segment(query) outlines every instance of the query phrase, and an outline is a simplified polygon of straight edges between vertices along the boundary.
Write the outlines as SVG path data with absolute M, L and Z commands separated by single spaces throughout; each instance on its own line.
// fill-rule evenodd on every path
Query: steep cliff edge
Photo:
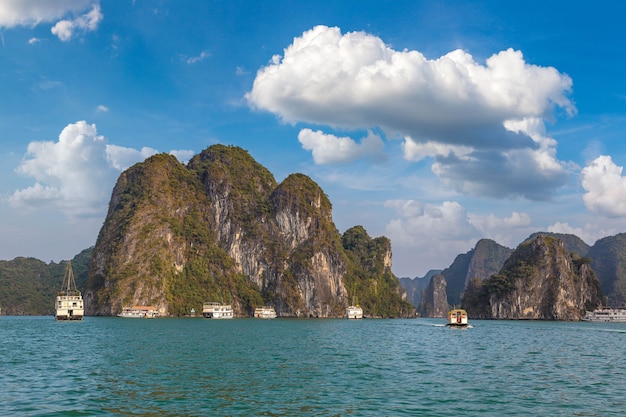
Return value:
M 592 266 L 600 281 L 602 290 L 607 297 L 602 304 L 613 306 L 619 306 L 626 305 L 626 233 L 621 233 L 616 235 L 603 238 L 598 240 L 590 249 L 587 256 L 593 259 Z
M 450 266 L 440 273 L 445 277 L 447 284 L 447 296 L 449 305 L 459 305 L 464 291 L 471 279 L 477 279 L 482 281 L 500 270 L 505 262 L 511 254 L 512 250 L 499 244 L 492 240 L 488 239 L 480 239 L 476 244 L 474 248 L 467 253 L 458 255 Z
M 446 290 L 447 284 L 445 276 L 441 274 L 436 274 L 431 279 L 426 289 L 424 290 L 422 300 L 418 308 L 418 314 L 422 317 L 426 317 L 437 318 L 446 317 L 450 307 L 448 303 L 447 291 Z
M 94 249 L 86 296 L 87 314 L 108 315 L 118 313 L 124 305 L 153 304 L 164 314 L 185 315 L 193 308 L 198 312 L 205 301 L 231 302 L 237 315 L 249 315 L 256 305 L 272 304 L 280 316 L 340 317 L 349 301 L 345 282 L 349 267 L 348 256 L 332 220 L 332 206 L 321 188 L 307 176 L 294 173 L 278 185 L 272 174 L 241 148 L 215 145 L 192 158 L 186 167 L 170 155 L 157 155 L 130 168 L 120 176 L 112 195 L 108 213 Z M 383 300 L 401 297 L 397 289 L 379 294 Z M 384 258 L 391 258 L 389 244 L 389 254 L 382 248 L 379 257 Z M 399 307 L 392 315 L 402 314 Z
M 547 236 L 540 235 L 531 240 L 520 244 L 506 262 L 500 272 L 483 281 L 472 280 L 465 292 L 462 302 L 463 307 L 467 309 L 469 316 L 475 318 L 506 319 L 580 320 L 586 309 L 592 309 L 600 303 L 601 297 L 599 282 L 590 266 L 591 260 L 568 252 L 562 240 Z

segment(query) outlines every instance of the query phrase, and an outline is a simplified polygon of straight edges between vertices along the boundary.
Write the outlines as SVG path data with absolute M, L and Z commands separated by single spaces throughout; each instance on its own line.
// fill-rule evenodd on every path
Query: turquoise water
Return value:
M 520 321 L 473 321 L 473 328 L 462 330 L 440 326 L 444 321 L 432 319 L 398 320 L 283 319 L 265 320 L 156 319 L 152 320 L 88 317 L 82 322 L 57 322 L 51 317 L 0 317 L 0 416 L 88 416 L 92 415 L 157 416 L 626 416 L 626 324 L 574 323 Z

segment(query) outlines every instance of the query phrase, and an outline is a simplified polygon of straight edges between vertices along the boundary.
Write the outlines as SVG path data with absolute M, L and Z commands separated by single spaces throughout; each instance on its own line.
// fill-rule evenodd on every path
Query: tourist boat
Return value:
M 203 311 L 202 313 L 204 318 L 223 319 L 233 319 L 233 310 L 231 305 L 227 304 L 222 304 L 214 302 L 207 302 L 203 304 Z
M 62 289 L 57 294 L 55 308 L 55 316 L 56 320 L 65 320 L 78 321 L 83 320 L 84 312 L 84 304 L 81 292 L 77 289 L 74 278 L 73 270 L 71 265 L 71 261 L 67 261 Z
M 349 319 L 362 319 L 363 317 L 363 310 L 358 304 L 356 305 L 352 305 L 347 307 L 346 310 L 346 317 Z
M 255 308 L 254 315 L 255 318 L 270 319 L 276 318 L 278 316 L 277 315 L 274 308 L 265 306 L 266 307 L 259 307 Z
M 626 322 L 626 308 L 621 308 L 601 307 L 592 311 L 587 311 L 585 316 L 580 320 L 591 322 Z
M 460 327 L 464 327 L 468 326 L 468 315 L 466 311 L 462 309 L 456 308 L 449 311 L 447 317 L 447 325 L 450 326 Z
M 125 318 L 156 318 L 159 314 L 157 309 L 153 306 L 135 306 L 131 307 L 124 307 L 121 313 L 117 314 L 118 317 Z

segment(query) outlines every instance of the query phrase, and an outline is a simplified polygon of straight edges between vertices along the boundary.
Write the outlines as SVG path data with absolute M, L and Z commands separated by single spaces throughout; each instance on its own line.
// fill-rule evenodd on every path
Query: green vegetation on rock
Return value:
M 411 304 L 401 298 L 399 281 L 392 273 L 389 265 L 384 257 L 391 255 L 391 244 L 388 238 L 382 237 L 371 239 L 362 226 L 356 226 L 347 230 L 342 237 L 342 243 L 348 258 L 348 270 L 344 278 L 344 282 L 349 294 L 350 301 L 355 300 L 363 308 L 366 315 L 384 317 L 413 316 L 415 309 Z

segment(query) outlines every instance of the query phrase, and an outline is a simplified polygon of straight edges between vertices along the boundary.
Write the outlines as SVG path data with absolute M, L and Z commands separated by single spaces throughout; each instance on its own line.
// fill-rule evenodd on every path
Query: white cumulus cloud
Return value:
M 437 240 L 467 240 L 478 236 L 477 230 L 468 220 L 468 216 L 465 208 L 457 202 L 451 201 L 445 201 L 438 205 L 411 200 L 390 200 L 385 203 L 385 207 L 393 209 L 399 214 L 400 218 L 393 220 L 387 225 L 386 230 L 392 241 L 407 244 L 417 243 L 419 241 L 429 240 L 429 237 L 437 236 Z
M 101 13 L 99 3 L 93 0 L 1 0 L 0 5 L 0 28 L 11 28 L 19 26 L 33 27 L 43 23 L 55 22 L 51 32 L 64 41 L 69 40 L 76 31 L 86 32 L 95 30 L 103 17 Z
M 252 89 L 245 95 L 251 107 L 272 112 L 285 122 L 292 123 L 304 122 L 344 129 L 366 129 L 379 128 L 390 138 L 405 137 L 404 152 L 407 160 L 418 160 L 428 157 L 436 158 L 433 172 L 459 191 L 497 196 L 522 196 L 534 199 L 547 199 L 554 190 L 566 181 L 566 169 L 555 157 L 556 141 L 536 133 L 543 129 L 544 119 L 554 117 L 555 109 L 560 108 L 570 115 L 577 111 L 568 97 L 572 86 L 571 78 L 551 67 L 542 67 L 527 63 L 520 51 L 509 49 L 493 54 L 483 65 L 466 52 L 458 49 L 436 59 L 429 59 L 417 50 L 394 50 L 377 37 L 363 32 L 342 33 L 338 27 L 317 26 L 305 32 L 283 51 L 283 55 L 275 55 L 269 64 L 258 71 Z M 508 171 L 494 188 L 494 172 Z
M 437 204 L 424 203 L 412 200 L 390 200 L 385 203 L 385 207 L 396 212 L 398 217 L 387 224 L 385 235 L 391 239 L 394 255 L 400 256 L 406 259 L 413 259 L 415 263 L 411 269 L 438 268 L 443 269 L 449 266 L 457 254 L 466 252 L 472 248 L 480 237 L 478 230 L 469 222 L 466 209 L 457 202 L 447 201 Z
M 622 176 L 623 167 L 616 165 L 610 156 L 602 155 L 593 160 L 590 164 L 583 168 L 581 173 L 582 179 L 582 185 L 586 192 L 583 196 L 584 203 L 588 210 L 594 213 L 609 217 L 621 217 L 626 216 L 626 177 Z
M 384 145 L 381 138 L 371 132 L 358 143 L 349 137 L 340 137 L 330 134 L 326 134 L 319 130 L 315 131 L 308 129 L 302 129 L 297 136 L 304 149 L 312 151 L 313 158 L 316 164 L 329 164 L 349 162 L 364 157 L 368 157 L 374 160 L 381 160 L 385 158 L 382 150 Z
M 33 178 L 35 182 L 32 186 L 15 191 L 9 198 L 10 205 L 17 208 L 57 210 L 61 211 L 71 218 L 89 218 L 102 216 L 106 211 L 112 189 L 121 171 L 142 160 L 158 152 L 151 148 L 145 147 L 139 150 L 108 144 L 104 136 L 98 134 L 95 124 L 89 124 L 84 120 L 65 126 L 57 141 L 32 142 L 28 145 L 27 154 L 16 171 L 24 176 Z M 191 151 L 179 150 L 171 153 L 189 157 Z

